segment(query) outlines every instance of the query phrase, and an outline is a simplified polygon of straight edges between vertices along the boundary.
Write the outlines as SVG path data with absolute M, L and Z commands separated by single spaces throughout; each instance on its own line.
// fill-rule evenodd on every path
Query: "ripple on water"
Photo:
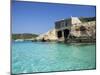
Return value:
M 76 70 L 91 69 L 95 69 L 96 65 L 95 67 L 95 44 L 83 44 L 85 45 L 81 44 L 80 45 L 75 44 L 71 44 L 57 43 L 51 43 L 47 42 L 49 43 L 43 42 L 27 42 L 23 43 L 17 42 L 18 43 L 13 43 L 12 50 L 12 72 L 15 73 L 26 73 L 39 72 L 56 71 L 60 71 L 67 70 L 65 71 L 72 70 Z

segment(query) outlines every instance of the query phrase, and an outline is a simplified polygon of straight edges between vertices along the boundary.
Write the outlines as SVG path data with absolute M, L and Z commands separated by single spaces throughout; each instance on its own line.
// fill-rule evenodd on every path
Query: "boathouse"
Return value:
M 62 41 L 67 40 L 67 39 L 70 34 L 71 29 L 72 25 L 78 24 L 82 22 L 76 17 L 72 17 L 68 19 L 59 20 L 61 21 L 56 21 L 55 24 L 56 34 L 59 40 Z
M 43 34 L 40 35 L 35 39 L 38 40 L 53 41 L 57 41 L 72 42 L 95 42 L 96 38 L 95 34 L 96 36 L 96 22 L 95 17 L 93 18 L 82 18 L 72 17 L 68 19 L 58 20 L 60 21 L 55 21 L 55 28 L 54 28 Z

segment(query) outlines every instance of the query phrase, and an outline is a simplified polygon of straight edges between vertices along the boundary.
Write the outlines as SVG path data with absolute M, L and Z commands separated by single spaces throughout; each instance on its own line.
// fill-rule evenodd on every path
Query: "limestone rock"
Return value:
M 80 37 L 88 37 L 95 38 L 96 30 L 95 31 L 96 25 L 95 21 L 91 21 L 91 22 L 82 23 L 73 25 L 71 28 L 71 33 L 70 31 L 71 36 Z
M 51 40 L 49 41 L 56 40 L 57 40 L 57 38 L 56 34 L 55 29 L 51 29 L 53 30 L 50 30 L 47 32 L 43 34 L 39 35 L 40 36 L 35 39 L 39 40 L 43 40 L 41 39 L 47 40 Z

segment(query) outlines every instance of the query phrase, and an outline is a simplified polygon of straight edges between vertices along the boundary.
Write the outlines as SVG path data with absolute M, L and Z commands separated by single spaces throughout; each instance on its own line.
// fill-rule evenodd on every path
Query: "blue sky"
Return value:
M 67 18 L 70 18 L 71 16 L 82 17 L 94 17 L 96 14 L 95 10 L 95 6 L 78 5 L 64 4 L 47 3 L 33 2 L 28 2 L 13 1 L 12 4 L 12 33 L 31 33 L 40 34 L 46 32 L 51 29 L 54 28 L 55 23 L 54 25 L 54 23 L 55 21 Z

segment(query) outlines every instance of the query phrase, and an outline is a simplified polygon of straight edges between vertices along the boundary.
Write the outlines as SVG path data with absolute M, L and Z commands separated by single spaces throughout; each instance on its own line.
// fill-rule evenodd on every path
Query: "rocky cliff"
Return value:
M 55 40 L 53 41 L 57 40 L 56 32 L 55 29 L 51 29 L 53 30 L 50 30 L 47 32 L 38 36 L 36 39 L 39 40 L 45 40 L 50 41 L 53 40 L 51 41 Z
M 73 25 L 71 28 L 70 34 L 71 38 L 68 38 L 72 40 L 83 41 L 91 41 L 89 42 L 97 40 L 96 39 L 96 21 L 90 21 L 92 22 L 87 22 Z
M 70 34 L 73 36 L 78 37 L 95 37 L 96 29 L 95 31 L 96 27 L 96 22 L 95 21 L 91 21 L 91 22 L 82 23 L 73 25 L 71 28 Z

